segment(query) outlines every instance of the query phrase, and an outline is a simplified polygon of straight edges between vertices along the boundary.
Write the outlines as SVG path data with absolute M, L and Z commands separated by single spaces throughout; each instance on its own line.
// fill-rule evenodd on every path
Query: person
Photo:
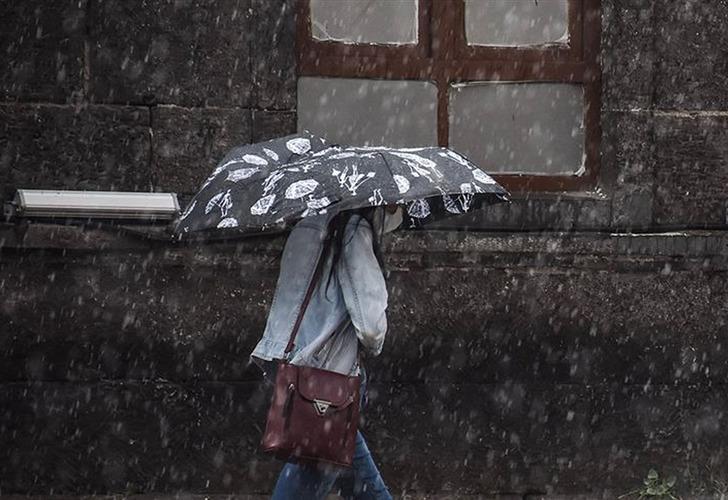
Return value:
M 402 209 L 395 206 L 346 211 L 335 215 L 319 215 L 307 217 L 298 222 L 291 232 L 284 248 L 279 276 L 264 333 L 250 357 L 263 369 L 267 381 L 272 382 L 275 378 L 276 360 L 281 359 L 319 257 L 324 258 L 322 271 L 300 325 L 290 363 L 311 366 L 361 378 L 362 407 L 366 399 L 366 373 L 363 363 L 364 356 L 378 356 L 382 350 L 387 330 L 386 308 L 388 298 L 381 255 L 381 236 L 399 226 L 402 220 Z M 337 482 L 350 485 L 347 497 L 358 499 L 388 499 L 392 498 L 372 457 L 363 434 L 358 430 L 352 468 L 348 469 L 338 467 L 287 462 L 277 480 L 272 499 L 324 499 Z

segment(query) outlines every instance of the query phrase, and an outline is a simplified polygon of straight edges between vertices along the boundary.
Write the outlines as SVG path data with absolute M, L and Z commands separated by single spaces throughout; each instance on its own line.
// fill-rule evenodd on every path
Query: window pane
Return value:
M 417 44 L 417 0 L 311 0 L 311 20 L 313 37 L 318 40 L 329 40 L 347 43 L 398 44 Z
M 304 77 L 298 79 L 298 130 L 307 130 L 321 135 L 331 142 L 357 146 L 380 145 L 395 147 L 437 145 L 436 120 L 436 106 L 437 88 L 431 82 Z
M 568 44 L 568 0 L 465 0 L 465 19 L 466 37 L 468 45 L 501 46 L 523 46 L 555 43 Z
M 457 151 L 467 156 L 490 172 L 526 173 L 531 174 L 582 174 L 584 162 L 584 94 L 582 85 L 557 83 L 508 83 L 481 82 L 452 86 L 450 90 L 450 145 Z

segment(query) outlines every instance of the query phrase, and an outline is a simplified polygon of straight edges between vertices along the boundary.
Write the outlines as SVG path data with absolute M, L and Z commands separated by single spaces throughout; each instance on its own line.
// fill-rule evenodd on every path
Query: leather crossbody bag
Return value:
M 304 462 L 323 462 L 348 467 L 352 464 L 359 413 L 360 380 L 358 376 L 349 376 L 328 370 L 291 364 L 289 360 L 302 319 L 321 274 L 328 240 L 319 258 L 314 275 L 309 285 L 282 359 L 278 361 L 274 389 L 267 417 L 266 427 L 261 444 L 262 451 L 274 453 L 278 458 Z

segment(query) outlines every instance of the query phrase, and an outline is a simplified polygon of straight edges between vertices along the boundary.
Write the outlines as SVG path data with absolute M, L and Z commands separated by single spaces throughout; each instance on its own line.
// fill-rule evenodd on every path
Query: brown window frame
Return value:
M 569 0 L 569 44 L 520 47 L 500 47 L 468 46 L 465 39 L 465 0 L 418 0 L 418 39 L 416 44 L 404 45 L 345 44 L 340 42 L 314 40 L 311 30 L 310 0 L 297 0 L 297 76 L 411 80 L 433 81 L 438 89 L 437 132 L 439 146 L 447 146 L 449 137 L 448 94 L 450 84 L 471 81 L 521 81 L 583 84 L 585 100 L 584 121 L 585 129 L 585 174 L 579 175 L 494 174 L 495 179 L 513 192 L 532 191 L 583 190 L 596 186 L 600 167 L 600 144 L 601 70 L 599 65 L 600 23 L 600 0 Z

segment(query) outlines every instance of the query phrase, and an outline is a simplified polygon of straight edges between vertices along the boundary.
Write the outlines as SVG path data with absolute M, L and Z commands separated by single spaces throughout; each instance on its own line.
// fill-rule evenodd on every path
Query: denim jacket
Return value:
M 349 375 L 359 374 L 358 357 L 359 345 L 368 354 L 376 356 L 381 352 L 387 329 L 386 309 L 388 296 L 384 277 L 373 250 L 374 231 L 368 221 L 357 214 L 350 218 L 345 230 L 343 247 L 335 271 L 329 280 L 333 259 L 332 252 L 327 252 L 320 277 L 301 322 L 290 361 L 294 364 L 317 367 Z M 323 248 L 331 215 L 319 215 L 302 219 L 291 232 L 284 248 L 277 285 L 264 333 L 251 355 L 253 361 L 281 359 L 304 299 L 305 294 Z

